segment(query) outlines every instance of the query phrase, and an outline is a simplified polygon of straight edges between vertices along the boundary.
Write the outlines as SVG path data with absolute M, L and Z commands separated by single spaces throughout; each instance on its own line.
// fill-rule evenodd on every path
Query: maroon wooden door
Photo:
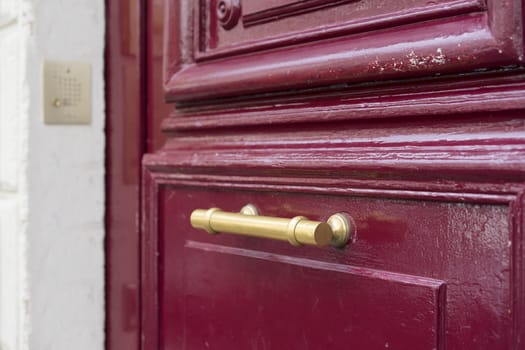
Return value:
M 106 349 L 111 350 L 138 350 L 140 346 L 140 236 L 141 215 L 140 210 L 141 186 L 141 160 L 144 153 L 153 152 L 161 147 L 165 138 L 160 128 L 160 122 L 171 110 L 170 106 L 164 102 L 162 79 L 162 51 L 164 12 L 164 0 L 106 0 L 106 94 L 107 119 L 106 128 L 107 160 L 106 243 Z
M 525 349 L 525 276 L 523 196 L 525 173 L 525 143 L 522 2 L 518 0 L 369 1 L 217 0 L 184 1 L 166 0 L 164 10 L 165 16 L 162 93 L 156 80 L 143 83 L 156 96 L 164 96 L 167 107 L 146 109 L 147 120 L 161 120 L 166 143 L 143 159 L 140 300 L 141 349 Z M 352 222 L 351 239 L 344 247 L 293 246 L 284 241 L 229 234 L 210 234 L 190 226 L 192 210 L 216 208 L 237 213 L 245 204 L 253 204 L 263 216 L 287 218 L 302 216 L 321 222 L 342 211 Z M 161 61 L 149 60 L 148 69 L 159 69 Z

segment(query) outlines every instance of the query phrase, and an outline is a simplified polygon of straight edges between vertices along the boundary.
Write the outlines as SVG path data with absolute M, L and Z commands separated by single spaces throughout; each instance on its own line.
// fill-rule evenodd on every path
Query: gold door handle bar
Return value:
M 215 234 L 221 232 L 287 241 L 296 246 L 305 245 L 311 245 L 324 246 L 330 244 L 339 247 L 346 245 L 350 237 L 350 223 L 345 214 L 339 213 L 333 215 L 325 222 L 312 221 L 302 216 L 297 216 L 291 219 L 262 216 L 257 215 L 257 209 L 252 205 L 247 205 L 238 213 L 224 212 L 218 208 L 204 209 L 197 209 L 193 211 L 190 218 L 191 224 L 194 228 L 202 229 L 211 234 Z

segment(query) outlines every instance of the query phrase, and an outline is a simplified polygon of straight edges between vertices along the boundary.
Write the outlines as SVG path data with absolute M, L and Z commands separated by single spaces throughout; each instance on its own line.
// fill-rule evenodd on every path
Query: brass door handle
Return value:
M 287 241 L 296 246 L 305 245 L 311 245 L 324 246 L 330 244 L 339 247 L 346 245 L 349 240 L 351 227 L 348 219 L 345 214 L 339 213 L 332 215 L 326 222 L 312 221 L 302 216 L 298 216 L 291 219 L 262 216 L 259 216 L 256 208 L 251 204 L 244 206 L 240 213 L 225 212 L 218 208 L 204 209 L 197 209 L 192 212 L 190 219 L 192 227 L 204 230 L 213 235 L 220 232 L 252 236 L 256 237 Z

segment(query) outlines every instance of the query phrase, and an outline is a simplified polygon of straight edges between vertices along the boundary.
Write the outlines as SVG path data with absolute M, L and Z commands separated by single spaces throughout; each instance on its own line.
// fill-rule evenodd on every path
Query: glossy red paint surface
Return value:
M 144 152 L 152 152 L 161 147 L 164 138 L 160 129 L 160 120 L 167 112 L 168 106 L 163 103 L 162 82 L 162 65 L 163 11 L 164 1 L 119 0 L 107 2 L 107 53 L 106 57 L 107 117 L 107 168 L 106 259 L 107 263 L 106 276 L 106 349 L 111 350 L 125 349 L 131 350 L 140 348 L 140 200 L 141 159 Z
M 504 204 L 488 205 L 420 200 L 410 201 L 381 197 L 370 199 L 351 196 L 312 195 L 281 192 L 209 191 L 161 187 L 159 212 L 161 248 L 160 252 L 161 348 L 193 349 L 198 348 L 227 348 L 235 344 L 240 348 L 260 347 L 270 349 L 346 349 L 350 347 L 365 349 L 442 349 L 445 343 L 451 348 L 486 349 L 508 349 L 512 343 L 512 319 L 507 311 L 512 307 L 510 257 L 509 207 Z M 295 248 L 287 243 L 224 235 L 213 236 L 191 229 L 187 219 L 194 208 L 214 206 L 237 212 L 247 202 L 256 204 L 264 215 L 289 217 L 303 215 L 321 221 L 338 210 L 352 214 L 358 228 L 354 243 L 345 249 L 307 247 Z
M 242 2 L 241 13 L 241 18 L 237 26 L 229 29 L 223 27 L 217 17 L 215 10 L 219 1 L 209 1 L 203 0 L 200 9 L 201 24 L 200 33 L 202 45 L 197 54 L 199 58 L 207 58 L 222 54 L 235 52 L 244 49 L 251 45 L 262 46 L 272 44 L 276 46 L 295 36 L 300 36 L 294 39 L 295 44 L 306 39 L 328 37 L 338 32 L 358 32 L 363 28 L 384 27 L 393 23 L 410 23 L 422 18 L 430 19 L 447 14 L 467 13 L 471 11 L 481 11 L 484 6 L 483 1 L 477 0 L 458 1 L 454 0 L 441 0 L 430 3 L 423 0 L 413 0 L 383 1 L 372 6 L 361 0 L 346 0 L 268 1 L 248 0 Z
M 243 1 L 240 22 L 229 29 L 214 20 L 215 1 L 201 1 L 195 9 L 191 2 L 166 0 L 164 79 L 167 99 L 177 105 L 149 107 L 149 118 L 162 118 L 167 143 L 144 159 L 143 175 L 141 263 L 141 341 L 143 350 L 174 349 L 466 349 L 517 350 L 525 347 L 525 248 L 524 244 L 525 122 L 525 82 L 522 66 L 522 10 L 520 1 L 403 1 L 377 9 L 365 1 L 302 2 L 279 0 L 265 2 Z M 290 246 L 286 243 L 224 234 L 212 235 L 191 228 L 189 219 L 192 209 L 216 207 L 235 212 L 248 203 L 254 203 L 264 215 L 286 217 L 301 215 L 322 221 L 340 210 L 354 217 L 356 232 L 352 243 L 344 249 Z M 149 71 L 156 68 L 156 57 L 148 62 Z M 341 9 L 361 6 L 361 13 Z M 395 9 L 402 4 L 407 9 L 403 15 Z
M 178 1 L 169 1 L 167 41 L 177 44 L 167 46 L 166 87 L 168 99 L 175 101 L 277 92 L 364 83 L 437 76 L 455 73 L 469 73 L 495 69 L 516 69 L 523 63 L 521 0 L 508 1 L 488 0 L 484 2 L 472 0 L 423 2 L 410 0 L 384 2 L 380 5 L 363 0 L 355 2 L 332 2 L 334 6 L 318 8 L 313 5 L 307 13 L 300 11 L 284 18 L 277 16 L 269 17 L 269 22 L 254 27 L 239 25 L 231 30 L 216 30 L 220 26 L 213 20 L 217 5 L 216 1 L 203 1 L 192 12 L 191 5 Z M 207 46 L 216 46 L 223 41 L 228 41 L 225 47 L 211 50 Z M 286 7 L 272 7 L 275 13 L 286 12 Z M 299 21 L 298 33 L 294 32 L 294 21 Z
M 140 162 L 144 149 L 143 98 L 144 88 L 142 62 L 143 44 L 141 32 L 143 7 L 141 1 L 124 1 L 107 1 L 106 101 L 107 111 L 106 129 L 107 139 L 107 151 L 106 258 L 106 345 L 107 350 L 126 349 L 140 349 L 140 305 L 139 301 L 140 281 L 139 227 L 140 221 L 139 209 L 140 197 Z
M 380 131 L 374 122 L 348 123 L 328 132 L 319 127 L 288 132 L 222 133 L 172 139 L 162 151 L 146 158 L 144 249 L 143 284 L 148 298 L 143 300 L 145 349 L 205 349 L 207 344 L 220 349 L 239 344 L 244 348 L 253 347 L 307 349 L 356 347 L 368 349 L 390 348 L 469 349 L 508 349 L 521 347 L 523 310 L 523 181 L 525 177 L 525 125 L 523 120 L 504 117 L 486 119 L 481 117 L 474 119 L 412 122 L 399 125 L 383 123 Z M 255 203 L 264 215 L 284 217 L 303 215 L 316 220 L 324 220 L 333 213 L 343 210 L 354 218 L 357 232 L 353 243 L 345 249 L 306 247 L 297 248 L 284 243 L 231 235 L 210 235 L 189 227 L 189 215 L 194 208 L 219 207 L 228 211 L 238 211 L 245 203 Z M 309 313 L 317 302 L 324 307 Z M 343 303 L 333 304 L 334 293 Z
M 147 11 L 146 56 L 147 102 L 146 120 L 147 126 L 147 152 L 153 152 L 161 148 L 165 141 L 165 136 L 160 127 L 161 121 L 173 111 L 173 106 L 165 102 L 163 87 L 163 57 L 165 4 L 165 0 L 152 0 L 147 2 Z

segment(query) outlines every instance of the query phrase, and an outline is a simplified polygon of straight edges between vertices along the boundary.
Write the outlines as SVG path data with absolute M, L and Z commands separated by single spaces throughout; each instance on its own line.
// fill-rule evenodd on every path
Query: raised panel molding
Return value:
M 318 10 L 329 7 L 332 7 L 351 2 L 360 1 L 362 0 L 308 0 L 304 1 L 284 0 L 277 0 L 275 1 L 245 1 L 243 4 L 243 8 L 245 12 L 243 16 L 243 26 L 248 27 L 254 25 L 270 22 L 275 20 L 298 15 Z
M 242 95 L 256 95 L 262 93 L 328 87 L 344 90 L 357 83 L 397 81 L 458 73 L 476 73 L 501 69 L 521 71 L 523 52 L 521 21 L 521 1 L 502 2 L 490 0 L 486 3 L 472 0 L 439 2 L 435 5 L 417 6 L 415 0 L 411 8 L 405 11 L 365 17 L 352 23 L 352 13 L 348 13 L 347 22 L 330 27 L 308 28 L 289 36 L 274 36 L 230 45 L 210 51 L 202 48 L 214 41 L 220 42 L 220 33 L 210 38 L 203 38 L 201 32 L 210 29 L 201 12 L 214 10 L 208 2 L 192 11 L 189 4 L 179 1 L 168 2 L 168 42 L 172 43 L 166 49 L 165 76 L 166 97 L 168 101 L 186 101 Z M 231 32 L 251 29 L 238 24 Z M 292 17 L 280 19 L 284 26 Z M 323 11 L 318 13 L 322 20 L 330 21 L 330 17 L 322 18 Z M 366 4 L 365 0 L 347 5 Z M 341 5 L 330 8 L 338 9 Z
M 382 0 L 343 0 L 321 1 L 317 0 L 301 1 L 267 1 L 245 0 L 239 3 L 242 24 L 223 30 L 214 16 L 214 9 L 221 4 L 222 0 L 201 0 L 197 13 L 199 23 L 196 27 L 199 46 L 196 52 L 196 60 L 202 60 L 246 52 L 254 52 L 265 49 L 310 42 L 344 35 L 386 29 L 401 25 L 483 11 L 486 9 L 485 2 L 478 0 L 441 0 L 430 3 L 423 0 L 400 0 L 395 2 Z M 249 28 L 256 24 L 261 27 Z
M 387 348 L 401 349 L 410 348 L 444 350 L 445 338 L 446 283 L 441 280 L 323 261 L 243 248 L 187 239 L 184 247 L 186 252 L 183 272 L 186 277 L 184 291 L 193 297 L 178 304 L 188 322 L 193 318 L 206 319 L 206 315 L 221 315 L 221 322 L 227 330 L 233 314 L 247 312 L 224 304 L 223 300 L 214 297 L 221 288 L 220 281 L 240 279 L 247 288 L 235 299 L 234 303 L 271 306 L 268 300 L 283 299 L 290 301 L 281 305 L 283 317 L 301 309 L 289 304 L 312 305 L 312 318 L 303 320 L 300 329 L 309 329 L 321 320 L 328 320 L 341 327 L 334 327 L 331 333 L 324 333 L 317 338 L 331 339 L 332 345 L 343 341 L 346 347 L 367 348 L 378 343 Z M 201 263 L 207 259 L 214 261 L 229 262 L 242 267 L 241 271 L 228 271 L 217 265 L 205 265 Z M 298 290 L 303 292 L 301 299 L 287 293 L 289 283 L 295 283 L 304 286 Z M 190 338 L 195 338 L 189 334 L 200 332 L 189 327 L 182 331 Z M 265 281 L 272 279 L 275 288 L 264 289 Z M 246 321 L 244 334 L 254 330 Z M 349 332 L 362 335 L 358 337 L 348 337 Z M 242 272 L 242 271 L 258 271 L 257 275 Z M 271 318 L 262 312 L 257 317 Z M 330 289 L 330 298 L 322 294 Z M 308 336 L 315 338 L 314 332 L 307 332 Z M 191 276 L 201 276 L 197 280 Z M 226 308 L 230 312 L 220 312 Z M 318 284 L 311 281 L 323 281 Z
M 158 295 L 159 279 L 160 226 L 166 224 L 159 207 L 164 199 L 177 197 L 172 191 L 187 191 L 195 202 L 198 191 L 214 191 L 224 193 L 248 193 L 238 203 L 263 195 L 331 196 L 330 205 L 344 207 L 333 203 L 344 199 L 397 203 L 427 203 L 424 207 L 443 204 L 450 206 L 451 212 L 467 217 L 480 214 L 479 208 L 493 208 L 500 219 L 490 224 L 497 228 L 499 244 L 507 259 L 509 269 L 503 268 L 508 279 L 505 285 L 511 316 L 505 320 L 507 329 L 504 342 L 519 349 L 524 328 L 525 300 L 519 297 L 524 291 L 523 199 L 525 175 L 523 137 L 524 121 L 508 117 L 507 121 L 500 118 L 431 121 L 431 127 L 420 122 L 400 123 L 366 124 L 351 123 L 350 130 L 343 126 L 300 130 L 274 127 L 270 130 L 248 133 L 242 133 L 235 130 L 210 133 L 184 134 L 169 139 L 162 151 L 144 158 L 143 244 L 142 259 L 143 282 L 142 325 L 145 349 L 158 349 L 160 300 Z M 458 280 L 450 281 L 440 276 L 417 274 L 442 281 L 447 285 L 447 303 L 434 303 L 448 308 L 458 303 L 448 292 L 457 293 Z M 245 250 L 265 247 L 242 245 L 242 251 L 220 246 L 206 246 L 205 249 L 225 249 L 238 255 L 244 253 L 264 259 L 265 249 L 254 252 Z M 450 229 L 458 234 L 463 233 L 460 218 L 451 216 L 449 223 L 458 223 Z M 440 317 L 444 317 L 442 332 L 448 336 L 458 330 L 447 330 L 447 313 L 440 310 Z M 325 265 L 319 261 L 308 261 L 309 265 L 324 266 L 333 270 L 341 266 Z M 292 264 L 301 263 L 283 253 L 281 258 Z M 171 210 L 171 214 L 188 218 L 188 213 L 181 213 Z M 211 195 L 196 205 L 206 204 L 215 197 Z M 446 349 L 446 342 L 438 342 L 437 349 Z M 387 261 L 393 252 L 389 252 L 381 261 Z M 449 289 L 449 282 L 457 286 Z M 169 227 L 179 227 L 172 222 Z M 183 232 L 188 228 L 178 228 Z
M 475 191 L 484 192 L 483 185 L 464 182 L 459 191 L 446 193 L 439 192 L 438 188 L 427 183 L 427 188 L 414 191 L 398 188 L 393 182 L 368 179 L 364 184 L 365 192 L 359 194 L 359 188 L 351 188 L 353 185 L 339 183 L 332 186 L 319 186 L 310 178 L 291 177 L 257 176 L 260 172 L 256 170 L 248 171 L 241 175 L 218 175 L 206 174 L 199 176 L 199 166 L 195 163 L 189 173 L 187 167 L 174 159 L 168 165 L 160 166 L 162 156 L 147 156 L 144 176 L 145 201 L 143 202 L 144 222 L 142 280 L 143 289 L 142 312 L 143 349 L 158 349 L 160 333 L 159 314 L 160 307 L 159 292 L 159 276 L 160 228 L 164 221 L 160 215 L 161 198 L 173 198 L 170 194 L 162 193 L 169 189 L 212 190 L 218 189 L 224 191 L 248 191 L 289 193 L 316 193 L 363 196 L 367 199 L 390 200 L 396 202 L 401 199 L 425 200 L 455 203 L 459 203 L 458 210 L 466 205 L 475 208 L 485 205 L 507 208 L 508 213 L 506 227 L 510 230 L 508 233 L 512 270 L 510 274 L 510 285 L 504 287 L 511 291 L 514 310 L 512 314 L 514 329 L 510 332 L 512 345 L 519 349 L 523 327 L 521 323 L 525 302 L 519 297 L 523 292 L 523 224 L 520 220 L 523 190 L 523 186 L 518 184 L 512 191 L 507 185 L 498 189 L 491 187 L 491 197 Z M 414 276 L 372 270 L 313 260 L 306 261 L 285 255 L 203 243 L 186 240 L 186 247 L 203 250 L 209 253 L 214 252 L 244 256 L 251 258 L 276 261 L 297 266 L 305 266 L 333 271 L 341 271 L 360 276 L 376 277 L 382 275 L 385 280 L 411 282 L 418 280 L 419 276 Z M 422 278 L 416 284 L 433 291 L 437 330 L 437 349 L 447 349 L 443 336 L 447 334 L 446 307 L 449 300 L 445 296 L 445 285 L 447 281 Z M 470 186 L 472 192 L 464 192 Z M 295 187 L 294 182 L 303 186 Z M 459 330 L 455 329 L 450 333 L 455 333 Z
M 213 101 L 208 105 L 185 105 L 175 111 L 171 118 L 166 118 L 162 124 L 164 131 L 187 131 L 234 127 L 258 126 L 305 123 L 315 122 L 320 123 L 352 121 L 356 122 L 383 119 L 397 119 L 409 116 L 421 118 L 422 122 L 450 116 L 460 118 L 469 115 L 485 116 L 487 112 L 502 115 L 506 112 L 521 109 L 525 104 L 525 86 L 522 82 L 523 76 L 511 76 L 496 78 L 484 75 L 483 79 L 465 76 L 459 81 L 443 80 L 434 82 L 424 88 L 416 83 L 393 87 L 361 86 L 342 93 L 310 94 L 303 96 L 274 96 L 265 100 L 246 101 L 238 100 Z

